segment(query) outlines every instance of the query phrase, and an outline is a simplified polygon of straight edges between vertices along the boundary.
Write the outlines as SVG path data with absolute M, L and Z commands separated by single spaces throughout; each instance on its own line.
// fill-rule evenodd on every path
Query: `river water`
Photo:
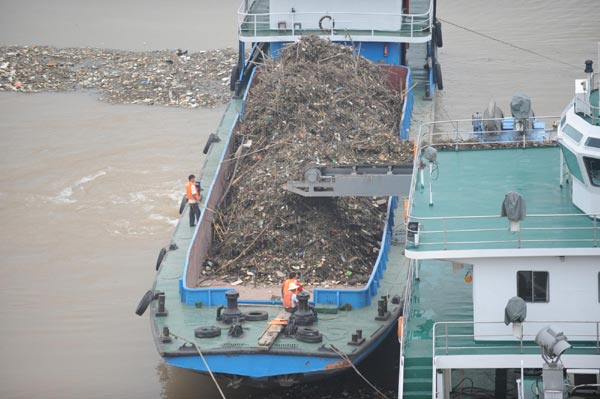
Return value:
M 3 225 L 0 234 L 0 345 L 2 356 L 0 371 L 0 398 L 217 398 L 211 381 L 192 373 L 164 366 L 154 347 L 147 319 L 133 315 L 139 298 L 152 285 L 155 261 L 160 248 L 169 242 L 186 176 L 199 170 L 205 138 L 216 128 L 223 109 L 197 110 L 107 104 L 97 101 L 92 93 L 34 94 L 0 93 L 0 219 Z M 584 59 L 594 59 L 598 71 L 597 44 L 600 39 L 600 11 L 595 0 L 564 1 L 548 0 L 485 2 L 470 0 L 439 0 L 438 17 L 513 45 L 508 45 L 444 23 L 444 47 L 439 50 L 445 89 L 438 98 L 438 119 L 466 118 L 494 99 L 506 113 L 511 96 L 519 91 L 531 95 L 536 115 L 558 115 L 572 96 L 574 79 L 582 76 Z M 192 51 L 235 46 L 235 13 L 239 0 L 214 2 L 138 0 L 121 1 L 73 0 L 0 0 L 0 44 L 108 47 L 128 50 L 185 49 Z M 248 391 L 228 392 L 228 398 L 249 396 Z

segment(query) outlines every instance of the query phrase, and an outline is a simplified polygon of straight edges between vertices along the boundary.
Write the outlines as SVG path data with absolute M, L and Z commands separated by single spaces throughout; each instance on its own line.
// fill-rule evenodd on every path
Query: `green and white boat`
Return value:
M 575 81 L 575 95 L 560 117 L 534 118 L 530 105 L 516 105 L 510 118 L 495 118 L 494 106 L 468 120 L 438 122 L 422 125 L 418 140 L 421 157 L 416 160 L 411 191 L 406 256 L 410 259 L 409 282 L 402 325 L 399 398 L 529 398 L 600 397 L 600 130 L 598 74 L 592 72 L 592 61 L 586 61 L 586 78 Z

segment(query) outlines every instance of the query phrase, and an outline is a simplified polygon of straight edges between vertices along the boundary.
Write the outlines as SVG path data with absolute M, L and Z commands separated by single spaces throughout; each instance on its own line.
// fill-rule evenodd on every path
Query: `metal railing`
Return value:
M 580 96 L 576 94 L 573 104 L 575 110 L 582 109 L 588 109 L 590 113 L 585 112 L 586 117 L 590 118 L 592 124 L 596 125 L 600 123 L 600 97 L 598 92 L 596 95 L 596 104 L 594 105 L 591 101 L 591 94 L 593 90 L 600 90 L 600 74 L 596 72 L 590 75 L 588 80 L 589 84 L 588 90 L 585 94 Z
M 537 353 L 540 349 L 534 341 L 537 332 L 548 325 L 552 326 L 561 325 L 562 329 L 568 326 L 587 332 L 574 333 L 566 332 L 572 349 L 589 351 L 589 354 L 600 354 L 600 321 L 554 321 L 526 321 L 522 323 L 524 332 L 520 337 L 516 337 L 511 333 L 496 332 L 483 334 L 474 334 L 475 326 L 486 326 L 508 328 L 503 322 L 436 322 L 433 327 L 433 337 L 432 348 L 433 357 L 438 356 L 458 354 L 462 355 L 475 354 L 480 355 L 487 350 L 489 354 L 525 354 L 529 352 Z M 582 342 L 589 343 L 585 346 Z
M 272 32 L 280 33 L 277 36 L 295 36 L 318 31 L 331 36 L 345 36 L 347 32 L 358 32 L 362 36 L 379 37 L 383 36 L 412 37 L 420 36 L 424 33 L 431 32 L 433 14 L 432 9 L 433 5 L 431 0 L 427 12 L 415 14 L 406 14 L 335 11 L 300 12 L 293 9 L 286 13 L 265 12 L 251 12 L 257 1 L 243 1 L 238 10 L 238 33 L 242 37 L 272 36 Z M 319 26 L 323 17 L 327 18 L 327 26 Z M 272 21 L 276 21 L 276 28 L 271 28 Z M 357 20 L 363 20 L 362 24 L 357 24 Z
M 419 230 L 420 239 L 419 246 L 442 246 L 444 250 L 452 249 L 453 246 L 462 245 L 487 244 L 502 245 L 511 248 L 520 248 L 535 245 L 558 243 L 575 247 L 581 247 L 598 248 L 600 233 L 598 223 L 600 215 L 580 213 L 576 214 L 527 214 L 528 219 L 520 222 L 520 230 L 513 236 L 506 228 L 506 217 L 494 216 L 421 217 L 411 216 L 411 221 L 423 222 L 428 221 L 440 222 L 442 228 L 438 230 Z M 494 235 L 495 239 L 479 240 L 459 239 L 465 234 L 482 233 L 490 236 Z M 486 221 L 490 221 L 487 228 L 464 228 L 473 222 Z M 449 227 L 450 222 L 462 227 L 456 228 Z M 552 233 L 556 233 L 556 237 L 552 237 Z M 542 223 L 547 226 L 541 227 Z
M 409 263 L 409 269 L 407 277 L 407 284 L 405 288 L 403 308 L 402 314 L 401 335 L 399 338 L 399 355 L 399 368 L 398 391 L 398 398 L 403 398 L 404 369 L 404 363 L 405 361 L 404 352 L 406 340 L 406 333 L 408 326 L 408 317 L 410 310 L 410 304 L 412 293 L 414 274 L 414 269 L 416 266 L 416 261 L 410 258 Z

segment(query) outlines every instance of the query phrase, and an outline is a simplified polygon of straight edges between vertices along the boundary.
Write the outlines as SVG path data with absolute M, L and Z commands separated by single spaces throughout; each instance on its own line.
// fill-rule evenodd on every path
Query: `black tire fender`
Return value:
M 296 339 L 299 341 L 309 343 L 317 343 L 322 342 L 323 338 L 322 334 L 316 329 L 308 327 L 298 327 L 296 334 Z
M 230 91 L 235 91 L 235 86 L 239 76 L 239 67 L 237 64 L 233 66 L 232 69 L 229 85 L 230 89 Z
M 138 305 L 135 312 L 138 316 L 142 316 L 143 315 L 150 304 L 155 298 L 155 292 L 152 290 L 148 290 L 144 295 Z
M 187 205 L 188 201 L 187 195 L 184 194 L 180 204 L 179 210 L 179 214 L 182 214 L 184 210 L 186 205 Z
M 259 311 L 254 311 L 244 312 L 244 316 L 246 321 L 260 321 L 267 320 L 269 316 L 267 311 L 257 310 Z
M 211 133 L 208 138 L 203 150 L 203 154 L 207 154 L 213 142 L 217 142 L 221 140 L 213 133 Z
M 163 260 L 167 252 L 167 249 L 163 247 L 160 251 L 158 256 L 156 266 L 156 270 L 158 271 Z
M 443 90 L 443 84 L 441 66 L 436 60 L 434 63 L 434 75 L 436 83 L 438 90 Z
M 442 25 L 440 21 L 436 21 L 435 24 L 435 35 L 434 39 L 437 47 L 439 48 L 443 47 L 443 46 Z
M 195 337 L 200 338 L 211 338 L 216 337 L 221 335 L 221 330 L 219 327 L 212 325 L 208 326 L 206 326 L 195 328 L 194 333 Z

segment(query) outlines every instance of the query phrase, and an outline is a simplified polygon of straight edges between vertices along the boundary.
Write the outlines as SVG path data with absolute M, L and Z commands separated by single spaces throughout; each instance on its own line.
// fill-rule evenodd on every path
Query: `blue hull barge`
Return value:
M 403 303 L 410 269 L 408 260 L 404 256 L 405 204 L 412 176 L 412 166 L 385 165 L 365 170 L 356 165 L 317 165 L 304 171 L 305 182 L 289 182 L 287 187 L 272 187 L 267 190 L 287 190 L 302 196 L 384 196 L 382 228 L 366 285 L 359 287 L 314 285 L 310 299 L 300 293 L 297 312 L 290 314 L 272 294 L 279 294 L 278 281 L 271 291 L 262 291 L 242 280 L 221 284 L 206 281 L 210 251 L 219 232 L 215 230 L 215 214 L 230 185 L 231 176 L 236 174 L 236 155 L 242 146 L 236 136 L 244 122 L 246 107 L 257 79 L 263 78 L 259 66 L 269 59 L 276 59 L 286 44 L 296 42 L 305 36 L 318 36 L 322 39 L 348 46 L 363 57 L 382 66 L 387 71 L 390 85 L 402 88 L 403 101 L 395 134 L 400 141 L 409 139 L 411 124 L 432 121 L 435 92 L 442 87 L 441 69 L 437 60 L 437 47 L 441 47 L 441 25 L 435 21 L 434 1 L 425 0 L 391 0 L 370 2 L 257 0 L 243 2 L 238 12 L 239 44 L 239 63 L 233 67 L 231 85 L 234 95 L 216 132 L 212 134 L 204 150 L 206 157 L 199 179 L 204 191 L 200 206 L 201 216 L 195 228 L 188 227 L 188 207 L 182 208 L 182 215 L 169 245 L 160 252 L 154 285 L 138 305 L 138 315 L 148 309 L 156 346 L 167 364 L 227 379 L 234 387 L 242 384 L 290 386 L 301 381 L 326 377 L 351 368 L 372 352 L 397 326 L 405 307 Z

